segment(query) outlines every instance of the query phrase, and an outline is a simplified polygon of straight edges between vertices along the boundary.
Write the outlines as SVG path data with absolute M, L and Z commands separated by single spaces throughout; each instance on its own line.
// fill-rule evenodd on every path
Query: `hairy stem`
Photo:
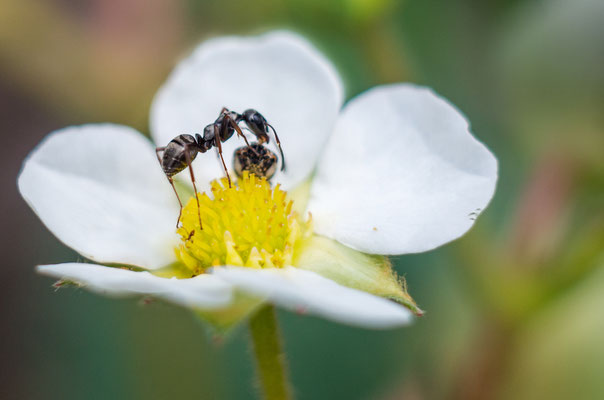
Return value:
M 269 305 L 264 307 L 253 316 L 250 322 L 250 329 L 253 347 L 261 390 L 265 400 L 284 400 L 291 399 L 290 388 L 287 375 L 285 356 L 282 352 L 275 311 L 273 305 Z

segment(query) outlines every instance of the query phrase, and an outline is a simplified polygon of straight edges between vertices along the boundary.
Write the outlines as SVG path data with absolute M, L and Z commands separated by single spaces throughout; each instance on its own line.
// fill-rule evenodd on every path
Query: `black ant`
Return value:
M 282 160 L 281 170 L 285 170 L 285 160 L 279 139 L 275 130 L 258 111 L 251 109 L 246 110 L 241 114 L 223 108 L 215 122 L 204 127 L 203 135 L 181 134 L 170 141 L 166 147 L 156 147 L 156 154 L 161 167 L 173 189 L 179 202 L 180 208 L 177 225 L 180 220 L 183 206 L 173 181 L 173 176 L 189 167 L 190 174 L 197 202 L 200 227 L 202 228 L 199 200 L 197 194 L 194 174 L 191 164 L 196 157 L 198 153 L 204 153 L 215 147 L 227 177 L 230 188 L 231 186 L 231 179 L 222 154 L 222 143 L 231 138 L 236 131 L 239 137 L 243 138 L 247 146 L 236 150 L 234 156 L 234 169 L 238 176 L 242 175 L 244 170 L 269 179 L 275 174 L 277 162 L 277 156 L 262 144 L 269 143 L 269 127 L 273 132 Z M 250 144 L 239 126 L 239 122 L 244 122 L 247 129 L 256 136 L 258 142 Z M 160 152 L 164 153 L 160 157 Z

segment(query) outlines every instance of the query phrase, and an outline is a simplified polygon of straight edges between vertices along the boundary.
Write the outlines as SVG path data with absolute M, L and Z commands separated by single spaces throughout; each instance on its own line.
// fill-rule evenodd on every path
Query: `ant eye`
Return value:
M 249 122 L 257 124 L 260 124 L 265 121 L 264 117 L 257 111 L 254 109 L 249 109 L 245 111 L 244 111 L 243 115 Z
M 266 120 L 260 113 L 256 112 L 255 112 L 252 117 L 251 120 L 252 123 L 258 126 L 259 129 L 261 129 L 266 126 L 267 121 Z

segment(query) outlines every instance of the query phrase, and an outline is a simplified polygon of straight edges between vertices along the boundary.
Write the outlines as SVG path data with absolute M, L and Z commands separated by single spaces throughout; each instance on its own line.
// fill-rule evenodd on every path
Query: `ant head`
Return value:
M 253 109 L 247 109 L 242 113 L 243 118 L 248 126 L 254 133 L 259 134 L 268 133 L 268 125 L 267 121 L 262 114 L 257 111 Z
M 253 109 L 248 109 L 243 112 L 242 117 L 245 122 L 247 126 L 258 139 L 259 143 L 263 144 L 269 142 L 268 129 L 269 125 L 265 118 L 257 111 Z

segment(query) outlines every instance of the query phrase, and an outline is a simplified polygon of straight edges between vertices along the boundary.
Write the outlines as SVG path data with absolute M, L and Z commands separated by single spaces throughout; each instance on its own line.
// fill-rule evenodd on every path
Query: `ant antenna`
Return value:
M 282 171 L 284 171 L 286 167 L 285 163 L 285 159 L 283 151 L 281 145 L 280 141 L 276 132 L 276 131 L 273 126 L 267 123 L 267 126 L 271 128 L 275 137 L 278 148 L 279 149 L 282 161 L 282 165 L 280 169 Z
M 190 154 L 188 146 L 190 145 L 185 145 L 184 150 L 185 148 L 185 155 L 187 164 L 190 174 L 192 183 L 194 190 L 195 197 L 197 204 L 198 218 L 200 225 L 200 229 L 203 230 L 203 225 L 202 225 L 200 205 L 197 188 L 196 187 L 195 179 L 193 171 L 192 162 L 190 155 Z M 182 210 L 182 205 L 181 208 Z

